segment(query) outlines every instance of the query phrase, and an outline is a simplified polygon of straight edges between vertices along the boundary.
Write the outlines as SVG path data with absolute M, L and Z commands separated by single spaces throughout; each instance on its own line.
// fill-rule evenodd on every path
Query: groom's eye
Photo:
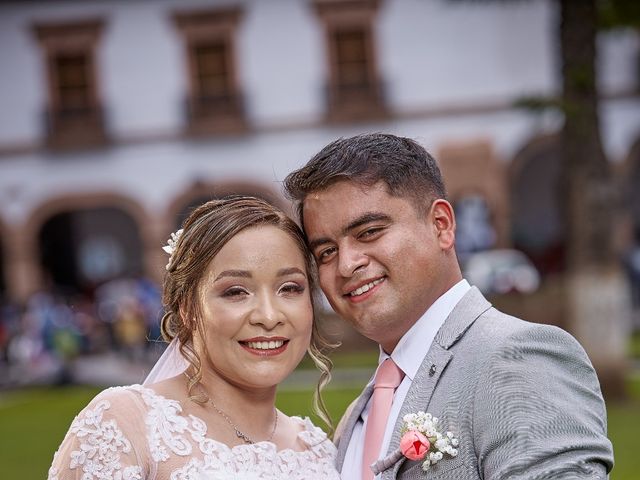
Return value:
M 381 232 L 383 229 L 383 227 L 371 227 L 363 231 L 358 235 L 358 239 L 366 240 L 373 237 L 377 234 Z
M 335 253 L 337 249 L 334 247 L 329 247 L 322 250 L 321 250 L 316 254 L 316 258 L 318 262 L 323 263 L 329 260 L 330 257 Z

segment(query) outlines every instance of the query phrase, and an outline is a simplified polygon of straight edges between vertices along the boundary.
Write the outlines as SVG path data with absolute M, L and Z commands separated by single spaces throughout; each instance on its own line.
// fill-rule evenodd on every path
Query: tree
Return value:
M 610 165 L 603 150 L 599 124 L 596 64 L 596 43 L 598 30 L 623 26 L 640 27 L 640 3 L 636 0 L 556 0 L 558 11 L 559 66 L 561 64 L 562 90 L 561 99 L 528 99 L 520 104 L 537 109 L 551 107 L 561 109 L 564 114 L 564 123 L 561 133 L 562 184 L 561 194 L 566 233 L 567 268 L 564 284 L 568 327 L 587 351 L 598 373 L 605 395 L 610 398 L 623 396 L 626 365 L 626 344 L 630 327 L 631 306 L 628 283 L 614 249 L 613 238 L 615 223 L 621 204 L 615 188 Z
M 596 0 L 559 0 L 559 28 L 562 82 L 562 98 L 560 103 L 564 113 L 564 123 L 561 134 L 563 205 L 567 233 L 566 307 L 570 329 L 588 352 L 598 372 L 603 389 L 608 397 L 620 396 L 624 394 L 625 352 L 630 314 L 629 290 L 613 245 L 615 221 L 620 204 L 612 178 L 611 167 L 605 155 L 601 141 L 598 110 L 598 94 L 596 82 L 596 42 L 598 23 L 598 6 Z

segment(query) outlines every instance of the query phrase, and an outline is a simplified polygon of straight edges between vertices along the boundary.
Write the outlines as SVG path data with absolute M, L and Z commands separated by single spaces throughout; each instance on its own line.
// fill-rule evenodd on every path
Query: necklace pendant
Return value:
M 237 437 L 242 439 L 245 443 L 249 444 L 253 444 L 254 443 L 247 435 L 235 428 L 235 432 Z

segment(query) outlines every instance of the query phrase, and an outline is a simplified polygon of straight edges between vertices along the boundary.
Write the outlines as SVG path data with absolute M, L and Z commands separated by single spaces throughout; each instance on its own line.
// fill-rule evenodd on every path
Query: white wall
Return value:
M 205 0 L 112 1 L 0 3 L 0 134 L 0 149 L 23 144 L 38 144 L 42 139 L 41 116 L 46 100 L 41 53 L 30 28 L 34 21 L 104 16 L 106 25 L 99 52 L 100 87 L 107 110 L 109 128 L 117 141 L 113 146 L 96 152 L 56 155 L 34 149 L 31 153 L 0 155 L 0 219 L 9 223 L 23 223 L 34 208 L 56 195 L 72 192 L 118 191 L 137 200 L 151 211 L 162 211 L 172 199 L 199 178 L 209 182 L 254 181 L 278 191 L 283 177 L 333 139 L 365 131 L 387 131 L 416 138 L 434 152 L 444 143 L 483 139 L 490 140 L 501 160 L 507 162 L 534 135 L 557 130 L 561 120 L 554 114 L 538 116 L 507 109 L 490 113 L 431 117 L 428 110 L 443 107 L 507 103 L 523 95 L 553 93 L 555 86 L 555 17 L 549 1 L 477 4 L 444 0 L 382 0 L 377 27 L 379 66 L 397 117 L 385 122 L 339 127 L 323 126 L 326 63 L 323 31 L 309 0 L 246 0 L 238 37 L 238 68 L 255 132 L 236 138 L 187 142 L 178 135 L 184 123 L 182 110 L 187 81 L 183 47 L 171 13 L 200 5 L 237 3 Z M 639 34 L 625 31 L 600 37 L 603 86 L 610 92 L 629 90 L 634 83 Z M 613 160 L 623 159 L 640 133 L 640 100 L 618 99 L 604 103 L 602 119 L 605 149 Z M 132 142 L 146 135 L 166 140 Z
M 240 24 L 237 46 L 239 79 L 246 94 L 250 121 L 258 128 L 320 121 L 324 113 L 324 89 L 327 73 L 324 33 L 310 0 L 232 1 L 108 1 L 12 3 L 0 6 L 0 105 L 0 146 L 39 142 L 42 137 L 42 112 L 47 98 L 41 53 L 31 29 L 32 22 L 104 17 L 106 26 L 98 51 L 99 88 L 104 102 L 110 131 L 118 139 L 180 132 L 184 122 L 183 111 L 187 77 L 183 43 L 171 17 L 174 12 L 206 5 L 241 3 L 246 11 Z M 555 48 L 556 34 L 555 12 L 549 1 L 477 3 L 442 0 L 382 0 L 376 28 L 379 67 L 393 108 L 397 113 L 418 111 L 422 109 L 509 102 L 524 95 L 550 94 L 557 88 Z M 638 34 L 627 30 L 602 36 L 600 43 L 601 83 L 608 91 L 629 90 L 637 79 Z

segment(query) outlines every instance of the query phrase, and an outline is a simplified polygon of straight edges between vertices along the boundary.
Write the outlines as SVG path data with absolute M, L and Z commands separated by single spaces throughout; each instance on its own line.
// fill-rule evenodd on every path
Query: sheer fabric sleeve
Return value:
M 98 395 L 75 418 L 54 457 L 52 465 L 49 470 L 48 480 L 100 480 L 104 479 L 127 480 L 139 480 L 152 478 L 152 469 L 145 426 L 146 407 L 138 394 L 125 388 L 118 387 L 105 390 Z

